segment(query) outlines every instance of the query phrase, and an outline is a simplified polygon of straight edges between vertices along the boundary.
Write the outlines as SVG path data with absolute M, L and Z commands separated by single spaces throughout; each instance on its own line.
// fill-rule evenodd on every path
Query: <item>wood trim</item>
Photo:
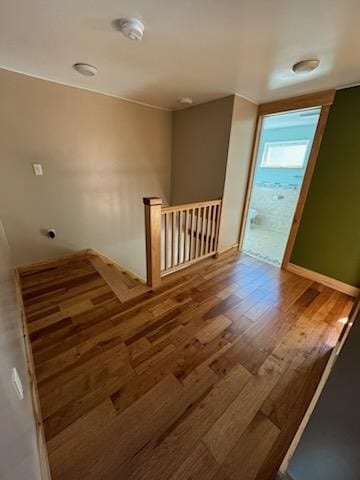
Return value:
M 189 278 L 189 275 L 196 274 L 200 270 L 209 266 L 215 265 L 217 261 L 222 262 L 229 258 L 236 253 L 232 249 L 221 254 L 219 259 L 216 258 L 216 254 L 210 252 L 205 258 L 203 257 L 194 262 L 190 265 L 186 265 L 186 271 L 182 271 L 182 268 L 169 274 L 162 272 L 162 285 L 164 286 L 170 284 L 177 279 L 182 278 Z
M 291 256 L 300 224 L 310 186 L 316 163 L 322 140 L 325 130 L 330 110 L 330 106 L 326 106 L 321 109 L 321 111 L 312 146 L 308 162 L 302 184 L 290 231 L 282 262 L 282 268 L 285 269 L 290 261 Z
M 93 255 L 89 257 L 90 263 L 103 279 L 110 287 L 121 302 L 124 303 L 128 298 L 129 289 L 127 287 L 120 279 L 118 271 L 110 268 L 107 263 L 103 261 L 98 255 Z
M 213 257 L 215 253 L 216 252 L 211 252 L 207 254 L 200 257 L 197 257 L 185 263 L 181 263 L 180 265 L 176 265 L 173 267 L 168 269 L 161 272 L 161 276 L 164 277 L 178 271 L 190 266 L 191 266 L 196 263 L 200 262 L 205 259 L 209 257 Z
M 168 233 L 168 215 L 166 212 L 164 215 L 164 268 L 166 269 L 169 263 L 168 260 L 168 248 L 169 244 Z
M 25 311 L 21 291 L 19 269 L 15 269 L 14 274 L 17 301 L 20 311 L 23 335 L 25 347 L 25 353 L 30 383 L 30 390 L 32 402 L 34 421 L 35 419 L 36 436 L 38 449 L 40 468 L 41 480 L 51 480 L 51 475 L 47 449 L 40 404 L 33 357 L 30 339 L 25 315 Z
M 190 230 L 189 247 L 189 261 L 191 261 L 193 257 L 194 247 L 194 242 L 195 244 L 194 237 L 194 231 L 195 233 L 194 226 L 195 226 L 194 223 L 195 209 L 192 209 L 191 212 L 191 226 Z
M 180 264 L 181 262 L 181 250 L 182 228 L 182 211 L 180 211 L 178 212 L 177 223 L 177 233 L 178 237 L 177 260 L 177 264 Z
M 212 205 L 219 205 L 222 203 L 222 199 L 218 199 L 218 200 L 205 201 L 179 205 L 163 207 L 162 209 L 162 213 L 174 212 L 181 211 L 189 210 L 197 208 L 200 208 Z
M 205 254 L 209 253 L 211 249 L 210 230 L 211 225 L 212 221 L 212 211 L 213 207 L 212 206 L 208 206 L 207 209 L 207 214 L 206 233 L 206 237 L 204 253 Z M 188 231 L 187 228 L 186 231 Z
M 119 300 L 123 303 L 141 295 L 151 290 L 151 289 L 142 278 L 125 268 L 121 265 L 110 258 L 91 248 L 89 255 L 88 260 L 103 279 L 111 288 Z M 122 275 L 124 273 L 137 280 L 139 284 L 130 288 L 124 283 Z
M 321 143 L 326 126 L 331 105 L 335 94 L 335 90 L 330 90 L 325 92 L 297 97 L 276 102 L 270 102 L 273 104 L 278 103 L 287 106 L 288 110 L 299 108 L 314 107 L 319 102 L 323 104 L 320 115 L 311 150 L 305 174 L 290 231 L 281 267 L 285 270 L 288 265 L 295 242 L 297 234 L 311 182 L 315 166 Z M 245 201 L 241 223 L 239 242 L 239 250 L 241 250 L 243 243 L 246 226 L 246 220 L 250 204 L 250 200 L 256 165 L 256 160 L 262 127 L 263 118 L 267 111 L 260 106 L 258 116 L 256 131 L 254 140 L 251 160 L 246 189 Z M 274 109 L 271 113 L 276 113 L 282 111 L 283 107 L 278 110 Z
M 318 106 L 331 106 L 334 100 L 335 94 L 336 93 L 335 89 L 331 89 L 333 90 L 328 90 L 305 95 L 269 102 L 259 105 L 258 111 L 258 115 L 261 116 L 269 114 L 278 113 L 293 110 L 308 108 Z
M 279 473 L 285 474 L 291 460 L 300 441 L 306 427 L 319 399 L 321 393 L 327 381 L 332 369 L 348 335 L 359 310 L 360 306 L 359 298 L 354 304 L 352 309 L 348 317 L 348 321 L 344 326 L 336 344 L 332 351 L 317 388 L 300 425 L 288 450 L 280 467 Z
M 327 362 L 319 383 L 317 387 L 313 397 L 308 407 L 297 431 L 290 446 L 284 459 L 280 467 L 280 472 L 286 472 L 289 465 L 291 459 L 298 445 L 306 427 L 314 410 L 331 372 L 336 361 L 337 357 L 337 350 L 335 346 L 331 352 L 330 356 Z
M 173 267 L 175 264 L 175 244 L 176 224 L 176 214 L 175 212 L 171 212 L 171 216 L 172 220 L 171 225 L 171 266 Z
M 256 124 L 255 133 L 252 149 L 251 158 L 249 166 L 248 176 L 245 191 L 245 198 L 243 210 L 241 219 L 240 224 L 240 229 L 238 247 L 240 251 L 243 244 L 245 232 L 246 225 L 246 221 L 250 204 L 250 200 L 253 182 L 255 173 L 256 161 L 260 139 L 261 132 L 262 128 L 263 118 L 262 116 L 258 116 Z
M 359 312 L 360 306 L 360 297 L 358 297 L 356 301 L 355 301 L 348 317 L 348 320 L 344 326 L 344 327 L 341 332 L 337 343 L 335 347 L 336 349 L 336 354 L 339 355 L 344 345 L 349 334 L 354 323 L 355 318 L 356 319 Z
M 158 197 L 144 197 L 143 200 L 144 205 L 149 206 L 157 206 L 162 205 L 162 199 Z
M 80 251 L 58 257 L 53 257 L 49 259 L 34 263 L 29 265 L 23 266 L 18 266 L 16 269 L 18 273 L 23 275 L 26 274 L 30 274 L 34 271 L 38 271 L 42 268 L 47 268 L 50 266 L 55 266 L 70 262 L 77 258 L 86 257 L 90 252 L 91 254 L 92 249 L 85 249 Z
M 215 223 L 216 227 L 215 234 L 214 249 L 212 249 L 216 252 L 218 249 L 219 241 L 220 227 L 222 215 L 222 202 L 217 206 L 216 210 Z
M 207 201 L 161 208 L 161 216 L 165 218 L 168 215 L 172 215 L 171 236 L 172 262 L 168 266 L 165 262 L 161 267 L 161 277 L 186 267 L 208 256 L 215 255 L 218 247 L 219 228 L 221 219 L 222 207 L 222 199 Z M 185 218 L 185 230 L 183 234 L 183 218 Z M 189 243 L 189 251 L 187 256 L 186 246 Z M 191 226 L 189 231 L 190 216 L 191 214 Z M 160 253 L 163 258 L 166 254 L 167 250 L 164 254 Z M 175 235 L 177 240 L 177 246 L 175 240 Z M 189 242 L 187 238 L 190 234 Z
M 147 277 L 147 284 L 153 289 L 159 288 L 161 281 L 161 277 L 160 273 L 161 269 L 161 225 L 162 199 L 155 197 L 143 198 L 143 202 L 145 207 L 145 222 L 146 244 L 146 255 Z
M 109 263 L 114 265 L 120 270 L 125 271 L 132 276 L 138 279 L 141 283 L 146 284 L 146 280 L 145 278 L 130 270 L 108 256 L 95 249 L 92 248 L 87 250 L 88 254 L 89 255 L 93 254 L 101 258 L 105 263 Z
M 322 284 L 329 287 L 339 291 L 353 297 L 357 297 L 360 293 L 360 288 L 356 287 L 314 271 L 305 268 L 291 263 L 289 263 L 286 268 L 287 271 L 294 273 L 303 277 Z
M 211 221 L 210 227 L 210 231 L 209 235 L 208 242 L 209 243 L 207 253 L 209 253 L 213 250 L 213 246 L 214 242 L 213 243 L 216 217 L 216 206 L 211 206 L 210 223 Z
M 184 262 L 187 261 L 187 252 L 188 236 L 187 232 L 189 231 L 189 211 L 185 211 L 184 226 L 184 256 L 183 258 Z M 165 264 L 165 268 L 166 270 L 166 266 Z
M 216 252 L 216 258 L 220 257 L 226 253 L 231 252 L 229 251 L 234 251 L 239 249 L 239 244 L 237 243 L 229 247 L 227 247 L 223 249 Z

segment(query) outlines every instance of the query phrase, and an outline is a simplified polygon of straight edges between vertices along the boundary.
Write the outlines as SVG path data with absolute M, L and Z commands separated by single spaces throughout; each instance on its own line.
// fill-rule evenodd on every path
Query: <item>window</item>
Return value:
M 309 142 L 309 140 L 302 140 L 298 141 L 278 142 L 265 142 L 264 150 L 261 162 L 261 167 L 266 168 L 304 168 Z

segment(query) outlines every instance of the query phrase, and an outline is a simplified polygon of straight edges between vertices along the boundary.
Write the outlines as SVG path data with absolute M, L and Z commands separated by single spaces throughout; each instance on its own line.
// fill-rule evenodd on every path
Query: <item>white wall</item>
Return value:
M 30 391 L 21 327 L 21 321 L 16 299 L 16 293 L 13 278 L 13 271 L 10 260 L 10 251 L 3 227 L 0 220 L 0 480 L 40 480 L 40 473 Z M 23 383 L 25 395 L 24 400 L 19 400 L 12 385 L 11 376 L 13 367 L 17 368 Z
M 239 239 L 241 220 L 244 207 L 247 181 L 257 117 L 257 105 L 236 95 L 234 104 L 227 161 L 223 199 L 222 217 L 219 235 L 219 252 L 223 251 L 237 244 Z
M 170 194 L 171 146 L 171 113 L 103 95 L 0 70 L 0 212 L 17 265 L 25 265 L 88 248 L 97 249 L 140 275 L 145 276 L 145 247 L 144 214 L 142 200 L 143 196 L 159 196 L 167 202 Z M 42 162 L 45 176 L 33 176 L 32 162 Z M 57 238 L 50 242 L 43 233 L 48 227 L 57 229 Z

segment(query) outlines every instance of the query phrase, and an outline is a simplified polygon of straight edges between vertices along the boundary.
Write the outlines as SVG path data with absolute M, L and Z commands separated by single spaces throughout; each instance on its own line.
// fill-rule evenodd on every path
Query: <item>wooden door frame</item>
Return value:
M 320 114 L 311 149 L 293 219 L 282 262 L 281 268 L 286 270 L 289 263 L 291 255 L 295 242 L 312 178 L 321 143 L 326 126 L 330 109 L 335 97 L 335 90 L 328 90 L 312 94 L 299 96 L 262 104 L 259 104 L 256 128 L 246 188 L 246 194 L 242 218 L 239 242 L 239 250 L 241 250 L 243 243 L 253 183 L 255 173 L 256 163 L 261 132 L 264 117 L 268 115 L 302 109 L 308 108 L 321 107 Z

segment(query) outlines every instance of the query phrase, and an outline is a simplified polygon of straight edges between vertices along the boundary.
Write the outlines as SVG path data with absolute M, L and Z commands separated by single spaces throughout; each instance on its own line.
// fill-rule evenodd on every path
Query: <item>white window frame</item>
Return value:
M 310 140 L 303 140 L 285 141 L 265 142 L 264 149 L 261 161 L 261 168 L 271 168 L 298 169 L 302 169 L 305 167 L 306 155 L 309 146 Z M 296 145 L 302 145 L 306 146 L 306 150 L 301 164 L 295 165 L 289 165 L 273 164 L 275 163 L 269 165 L 269 161 L 270 149 L 273 146 L 281 146 L 281 145 L 285 146 Z

